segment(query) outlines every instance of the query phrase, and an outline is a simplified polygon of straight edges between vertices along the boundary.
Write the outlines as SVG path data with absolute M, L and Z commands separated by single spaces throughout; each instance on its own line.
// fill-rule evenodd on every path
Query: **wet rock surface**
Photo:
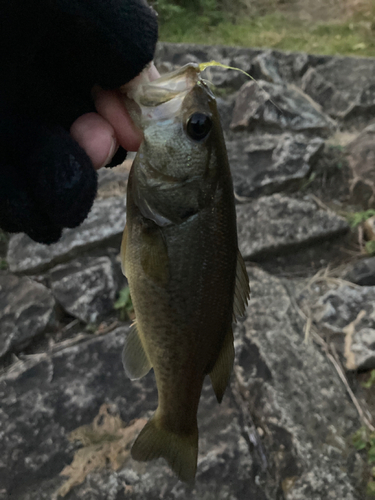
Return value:
M 218 406 L 208 380 L 203 392 L 199 413 L 200 444 L 197 479 L 193 488 L 178 482 L 162 461 L 142 464 L 129 460 L 119 472 L 107 470 L 91 474 L 84 483 L 67 495 L 68 499 L 85 498 L 155 498 L 156 491 L 163 498 L 200 498 L 241 499 L 250 496 L 256 500 L 277 498 L 278 492 L 285 490 L 288 499 L 323 498 L 332 490 L 337 499 L 358 499 L 354 482 L 347 470 L 351 452 L 344 439 L 358 425 L 355 411 L 347 401 L 344 389 L 326 358 L 312 346 L 303 345 L 303 325 L 293 307 L 290 295 L 280 280 L 259 269 L 252 269 L 250 274 L 253 291 L 253 299 L 247 311 L 245 320 L 236 329 L 237 364 L 231 385 L 222 404 Z M 120 355 L 128 328 L 124 326 L 106 335 L 51 354 L 40 355 L 39 359 L 19 364 L 9 373 L 0 379 L 1 417 L 2 426 L 0 472 L 1 484 L 6 486 L 3 498 L 25 499 L 52 498 L 65 479 L 58 474 L 66 464 L 70 462 L 77 447 L 67 439 L 70 431 L 93 420 L 103 402 L 116 407 L 124 421 L 145 417 L 156 407 L 157 396 L 152 372 L 141 381 L 129 381 L 123 372 Z M 255 422 L 247 421 L 249 410 Z M 285 368 L 298 360 L 298 366 Z
M 241 196 L 250 197 L 274 193 L 288 188 L 298 187 L 303 179 L 307 177 L 324 146 L 324 141 L 317 137 L 311 139 L 299 134 L 294 136 L 289 134 L 277 135 L 266 134 L 227 140 L 227 146 L 228 156 L 232 172 L 235 192 Z
M 48 326 L 52 326 L 54 318 L 55 308 L 55 301 L 50 290 L 41 284 L 35 282 L 26 277 L 19 277 L 12 274 L 4 273 L 0 272 L 0 357 L 8 352 L 17 351 L 25 347 L 36 337 L 44 332 Z
M 53 265 L 67 260 L 90 248 L 100 245 L 114 237 L 122 235 L 126 220 L 126 199 L 124 195 L 120 197 L 110 197 L 96 201 L 88 217 L 78 228 L 65 230 L 61 239 L 56 243 L 48 246 L 36 243 L 25 235 L 19 234 L 11 237 L 7 255 L 7 261 L 12 272 L 22 272 L 33 273 L 42 271 Z
M 349 227 L 345 220 L 332 213 L 319 209 L 314 202 L 307 200 L 299 200 L 277 194 L 267 197 L 262 197 L 250 203 L 237 205 L 237 219 L 239 248 L 245 260 L 251 260 L 295 249 L 304 245 L 337 236 L 348 231 Z
M 118 292 L 118 280 L 114 266 L 109 257 L 104 256 L 96 258 L 77 259 L 70 263 L 57 266 L 49 273 L 51 281 L 51 289 L 55 298 L 65 311 L 71 315 L 87 323 L 94 323 L 98 318 L 111 311 Z
M 261 81 L 256 82 L 251 81 L 242 86 L 237 97 L 230 126 L 232 130 L 241 130 L 245 128 L 263 128 L 267 130 L 277 130 L 314 133 L 318 135 L 326 136 L 335 129 L 335 124 L 330 118 L 319 110 L 299 88 L 278 84 L 274 84 Z
M 343 352 L 346 359 L 346 365 L 347 369 L 352 370 L 362 369 L 363 370 L 375 368 L 375 287 L 371 286 L 367 286 L 358 288 L 353 288 L 349 286 L 342 286 L 328 292 L 320 298 L 314 308 L 314 318 L 321 329 L 333 335 L 339 335 L 344 339 Z
M 373 82 L 375 74 L 375 64 L 373 60 L 369 59 L 341 57 L 330 58 L 324 63 L 314 68 L 309 68 L 303 77 L 302 82 L 302 88 L 308 94 L 317 102 L 322 105 L 323 109 L 332 116 L 346 120 L 351 118 L 367 116 L 374 111 L 375 98 Z M 350 72 L 347 71 L 350 66 Z
M 352 400 L 353 394 L 367 419 L 374 423 L 375 406 L 357 379 L 358 369 L 364 378 L 375 363 L 374 317 L 375 289 L 373 258 L 365 258 L 366 228 L 350 229 L 343 215 L 371 207 L 370 195 L 355 196 L 359 181 L 371 189 L 373 151 L 372 138 L 374 61 L 231 47 L 160 44 L 155 59 L 161 71 L 169 71 L 188 62 L 218 61 L 245 70 L 259 81 L 256 85 L 239 72 L 210 67 L 204 75 L 218 90 L 218 106 L 222 121 L 236 193 L 240 249 L 247 261 L 251 284 L 251 299 L 245 315 L 235 326 L 236 364 L 222 404 L 218 406 L 208 379 L 205 384 L 199 410 L 199 457 L 196 484 L 189 486 L 178 481 L 163 460 L 142 464 L 128 458 L 114 471 L 109 464 L 88 474 L 64 496 L 69 500 L 177 499 L 264 500 L 371 500 L 365 493 L 369 472 L 365 451 L 357 452 L 352 444 L 352 435 L 363 423 Z M 125 218 L 125 191 L 131 159 L 118 168 L 100 171 L 98 197 L 89 218 L 78 228 L 65 232 L 60 242 L 47 248 L 19 234 L 0 244 L 0 266 L 11 268 L 0 273 L 0 348 L 6 351 L 0 362 L 0 500 L 57 500 L 57 492 L 67 479 L 59 474 L 86 445 L 68 438 L 76 428 L 92 423 L 106 403 L 109 412 L 128 424 L 141 425 L 157 407 L 157 394 L 153 373 L 135 382 L 125 378 L 120 356 L 129 327 L 126 317 L 131 307 L 125 295 L 119 311 L 112 308 L 127 280 L 121 275 L 118 255 Z
M 375 286 L 375 257 L 368 258 L 362 259 L 354 263 L 347 268 L 344 273 L 343 278 L 349 281 L 362 286 Z
M 354 499 L 359 497 L 358 490 L 351 481 L 348 467 L 351 459 L 344 454 L 347 447 L 345 439 L 356 427 L 357 416 L 353 407 L 347 404 L 344 388 L 326 357 L 313 346 L 303 343 L 303 323 L 293 304 L 293 295 L 285 288 L 280 280 L 256 268 L 249 273 L 252 287 L 252 298 L 247 309 L 245 322 L 240 325 L 238 338 L 238 364 L 237 371 L 240 385 L 245 389 L 249 399 L 247 404 L 253 409 L 252 415 L 256 426 L 264 430 L 262 442 L 268 451 L 268 459 L 275 468 L 276 475 L 281 478 L 281 489 L 287 499 L 320 498 Z
M 356 139 L 349 144 L 347 152 L 349 165 L 352 172 L 352 179 L 350 188 L 353 199 L 358 202 L 358 200 L 368 208 L 375 207 L 375 124 L 371 124 L 363 130 Z

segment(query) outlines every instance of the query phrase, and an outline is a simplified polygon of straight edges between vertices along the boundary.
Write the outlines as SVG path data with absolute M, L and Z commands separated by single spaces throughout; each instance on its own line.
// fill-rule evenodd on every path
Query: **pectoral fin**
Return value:
M 142 234 L 141 257 L 141 263 L 144 273 L 151 279 L 160 286 L 165 286 L 169 280 L 169 263 L 167 247 L 160 230 L 157 226 L 152 229 L 145 230 Z
M 122 358 L 123 365 L 126 373 L 131 380 L 139 379 L 146 375 L 152 367 L 151 363 L 145 351 L 140 337 L 138 331 L 136 322 L 134 322 L 131 327 L 125 342 Z
M 233 308 L 233 320 L 236 321 L 236 318 L 244 315 L 248 301 L 250 297 L 250 293 L 249 280 L 245 264 L 240 251 L 238 251 L 237 259 L 236 278 L 235 291 L 234 295 Z
M 214 366 L 210 373 L 210 377 L 213 388 L 218 402 L 221 403 L 224 393 L 229 381 L 233 366 L 234 357 L 233 333 L 231 329 L 225 337 L 224 342 L 218 357 Z

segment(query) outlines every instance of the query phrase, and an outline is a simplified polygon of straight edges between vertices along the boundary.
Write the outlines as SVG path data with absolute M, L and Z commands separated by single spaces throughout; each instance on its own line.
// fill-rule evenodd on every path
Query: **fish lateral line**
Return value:
M 268 93 L 263 89 L 261 87 L 256 79 L 248 73 L 243 70 L 242 69 L 223 64 L 217 61 L 213 60 L 211 60 L 211 61 L 203 63 L 199 63 L 198 66 L 200 72 L 202 72 L 209 67 L 219 67 L 240 72 L 244 74 L 256 83 L 259 89 L 267 95 L 268 94 L 268 98 L 269 100 L 282 115 L 283 111 L 278 107 L 276 103 L 271 100 Z

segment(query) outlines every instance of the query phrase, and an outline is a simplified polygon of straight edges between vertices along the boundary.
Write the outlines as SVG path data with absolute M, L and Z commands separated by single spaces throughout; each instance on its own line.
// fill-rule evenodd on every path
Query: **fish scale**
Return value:
M 198 439 L 197 411 L 204 378 L 209 373 L 217 399 L 221 401 L 231 373 L 234 357 L 232 322 L 234 315 L 244 312 L 249 295 L 248 279 L 245 266 L 238 250 L 235 206 L 232 182 L 221 126 L 214 96 L 205 83 L 201 80 L 198 65 L 187 66 L 152 83 L 143 85 L 133 97 L 140 106 L 141 114 L 137 119 L 144 132 L 144 140 L 135 159 L 129 176 L 127 196 L 127 222 L 122 243 L 122 267 L 128 280 L 136 316 L 136 320 L 125 343 L 123 358 L 125 370 L 132 379 L 140 378 L 153 367 L 158 391 L 158 406 L 154 415 L 140 433 L 132 448 L 133 459 L 145 461 L 163 457 L 180 479 L 188 482 L 194 479 L 197 467 Z

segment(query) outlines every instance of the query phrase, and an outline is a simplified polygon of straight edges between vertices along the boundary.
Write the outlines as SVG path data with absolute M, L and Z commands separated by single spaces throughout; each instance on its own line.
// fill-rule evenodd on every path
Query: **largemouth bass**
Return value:
M 194 479 L 197 466 L 198 440 L 197 413 L 204 377 L 209 374 L 218 402 L 222 400 L 232 369 L 234 357 L 232 322 L 236 315 L 243 315 L 249 295 L 248 275 L 237 245 L 236 216 L 232 182 L 224 140 L 214 95 L 201 77 L 198 65 L 190 64 L 147 85 L 141 85 L 134 96 L 140 108 L 144 140 L 134 161 L 129 177 L 127 193 L 127 221 L 122 244 L 122 266 L 128 280 L 136 317 L 125 343 L 122 362 L 130 379 L 142 378 L 153 366 L 158 392 L 158 406 L 154 415 L 140 433 L 132 448 L 132 457 L 143 462 L 163 456 L 180 479 L 188 482 Z

